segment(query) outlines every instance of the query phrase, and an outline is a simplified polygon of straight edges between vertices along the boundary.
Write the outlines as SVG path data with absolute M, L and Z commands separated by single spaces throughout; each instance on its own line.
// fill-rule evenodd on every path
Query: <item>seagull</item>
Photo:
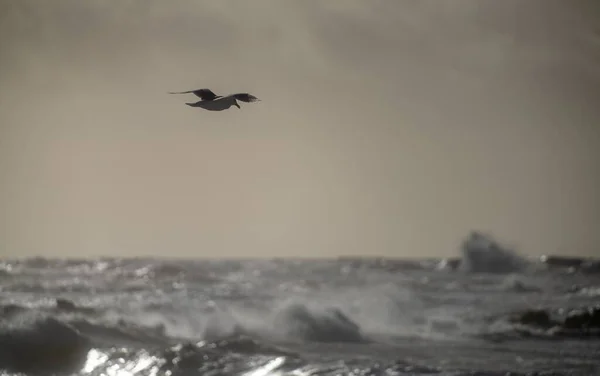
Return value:
M 216 95 L 214 92 L 209 89 L 203 88 L 205 89 L 200 89 L 178 92 L 169 92 L 169 94 L 187 94 L 191 93 L 200 98 L 200 101 L 193 103 L 186 103 L 186 105 L 193 107 L 199 107 L 211 111 L 220 111 L 228 109 L 232 106 L 236 106 L 238 109 L 242 107 L 236 101 L 240 101 L 248 103 L 259 101 L 261 100 L 256 97 L 247 93 L 238 93 L 225 96 Z

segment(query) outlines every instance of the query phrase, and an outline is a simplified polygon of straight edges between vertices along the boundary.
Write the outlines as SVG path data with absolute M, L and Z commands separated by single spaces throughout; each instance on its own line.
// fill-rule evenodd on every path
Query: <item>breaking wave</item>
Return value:
M 461 248 L 462 254 L 462 258 L 460 268 L 465 271 L 473 273 L 513 273 L 526 271 L 530 264 L 530 262 L 511 249 L 502 245 L 496 241 L 490 236 L 477 232 L 473 232 L 463 243 Z
M 38 373 L 51 372 L 74 372 L 80 369 L 85 362 L 87 354 L 91 347 L 89 339 L 84 336 L 73 326 L 51 317 L 39 318 L 28 316 L 23 316 L 10 320 L 4 320 L 0 329 L 0 367 L 11 372 Z

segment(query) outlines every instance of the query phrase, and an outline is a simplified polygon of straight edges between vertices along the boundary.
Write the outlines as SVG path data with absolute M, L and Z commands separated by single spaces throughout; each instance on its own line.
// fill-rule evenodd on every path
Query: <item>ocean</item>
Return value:
M 600 274 L 597 262 L 573 259 L 530 260 L 511 252 L 488 246 L 484 251 L 464 249 L 457 259 L 401 260 L 378 258 L 227 260 L 179 260 L 132 258 L 107 258 L 92 260 L 34 258 L 0 261 L 0 367 L 6 375 L 186 375 L 304 376 L 315 375 L 437 375 L 441 376 L 574 375 L 600 375 Z

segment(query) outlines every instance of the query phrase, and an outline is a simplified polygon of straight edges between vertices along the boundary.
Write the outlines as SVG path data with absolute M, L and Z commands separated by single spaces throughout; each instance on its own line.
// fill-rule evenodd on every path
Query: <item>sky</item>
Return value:
M 473 230 L 486 231 L 524 254 L 600 255 L 600 36 L 600 7 L 596 0 L 479 0 L 447 1 L 427 0 L 261 1 L 147 0 L 0 0 L 0 256 L 66 257 L 131 256 L 193 257 L 328 257 L 341 256 L 445 257 L 458 255 L 459 242 Z M 185 106 L 196 97 L 166 93 L 207 87 L 219 94 L 249 92 L 262 100 L 219 113 Z

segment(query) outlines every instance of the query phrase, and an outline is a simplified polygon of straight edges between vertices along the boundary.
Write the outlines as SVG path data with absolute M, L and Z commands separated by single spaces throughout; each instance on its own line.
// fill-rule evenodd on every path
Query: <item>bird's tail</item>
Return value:
M 259 101 L 261 100 L 259 99 L 253 95 L 246 93 L 237 93 L 239 94 L 234 94 L 233 97 L 238 100 L 249 103 Z

